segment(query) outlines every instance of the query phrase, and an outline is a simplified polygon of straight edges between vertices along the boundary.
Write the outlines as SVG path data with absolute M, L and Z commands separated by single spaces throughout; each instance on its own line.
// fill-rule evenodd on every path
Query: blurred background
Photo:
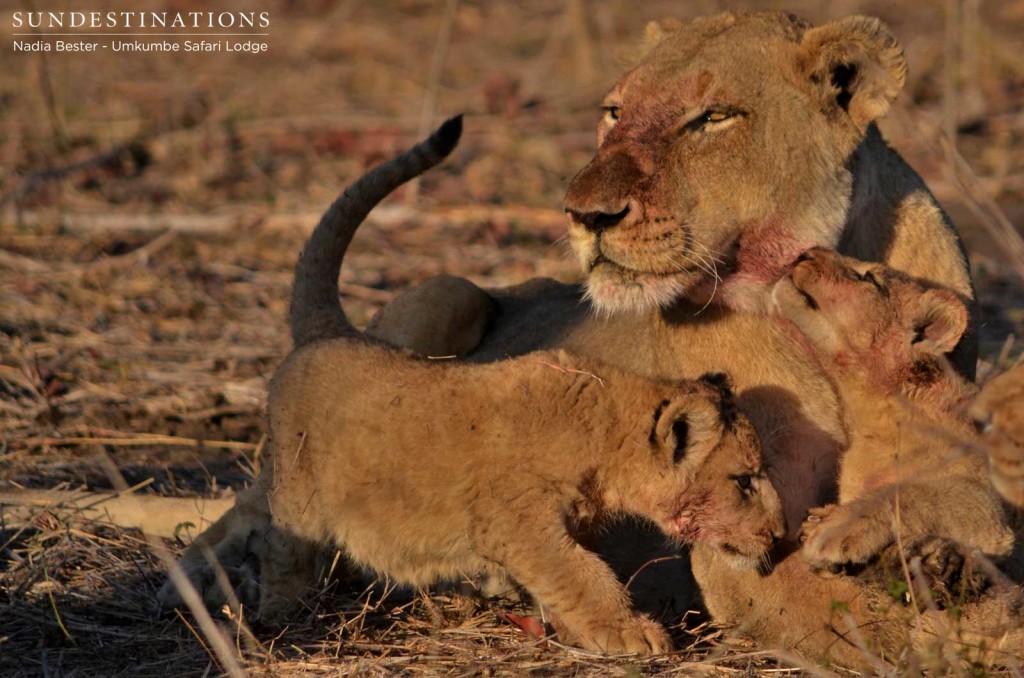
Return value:
M 886 20 L 905 47 L 910 67 L 908 86 L 882 127 L 886 136 L 924 178 L 959 226 L 974 269 L 983 315 L 981 376 L 1022 352 L 1013 339 L 1024 331 L 1023 252 L 1017 227 L 1024 217 L 1024 0 L 807 1 L 761 2 L 598 0 L 389 0 L 70 1 L 2 0 L 0 15 L 0 487 L 110 487 L 106 466 L 116 464 L 131 484 L 154 478 L 148 490 L 172 495 L 217 494 L 247 481 L 262 429 L 260 413 L 268 378 L 289 349 L 286 316 L 294 259 L 322 211 L 348 181 L 416 140 L 448 114 L 467 113 L 463 141 L 449 162 L 396 193 L 359 233 L 342 275 L 347 307 L 358 323 L 409 285 L 442 272 L 467 276 L 482 285 L 508 285 L 539 274 L 577 280 L 577 267 L 566 255 L 561 201 L 566 184 L 594 153 L 599 100 L 625 68 L 648 20 L 673 16 L 684 18 L 731 9 L 785 9 L 819 22 L 859 12 Z M 267 53 L 12 53 L 13 11 L 266 11 L 271 15 Z M 74 576 L 56 570 L 48 573 L 58 591 L 74 590 Z

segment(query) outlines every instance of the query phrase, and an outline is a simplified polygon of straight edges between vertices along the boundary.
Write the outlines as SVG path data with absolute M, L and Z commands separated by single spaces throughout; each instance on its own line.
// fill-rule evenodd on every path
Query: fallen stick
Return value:
M 167 538 L 196 536 L 235 504 L 234 497 L 217 499 L 168 497 L 127 493 L 60 490 L 17 489 L 0 491 L 0 525 L 7 529 L 18 529 L 36 524 L 36 518 L 45 512 L 59 516 L 69 514 L 126 528 L 137 528 L 146 534 Z M 187 530 L 179 526 L 190 524 Z
M 128 446 L 176 445 L 200 448 L 252 450 L 256 448 L 257 444 L 238 441 L 228 441 L 204 440 L 174 436 L 146 434 L 133 437 L 64 437 L 30 438 L 23 441 L 27 447 L 41 444 L 55 447 L 62 446 L 95 445 Z

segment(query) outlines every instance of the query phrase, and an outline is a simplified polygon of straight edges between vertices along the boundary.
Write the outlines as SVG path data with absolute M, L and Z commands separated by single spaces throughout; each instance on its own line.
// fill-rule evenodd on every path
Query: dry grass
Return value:
M 577 269 L 563 254 L 560 203 L 566 183 L 593 150 L 594 106 L 619 69 L 614 55 L 631 44 L 648 18 L 715 11 L 721 3 L 605 2 L 457 3 L 440 78 L 432 81 L 429 54 L 436 54 L 446 10 L 432 2 L 365 3 L 273 2 L 272 52 L 266 57 L 48 58 L 20 55 L 0 76 L 0 487 L 111 487 L 110 459 L 130 485 L 154 479 L 143 491 L 172 496 L 220 496 L 250 479 L 267 379 L 289 348 L 285 319 L 295 256 L 318 215 L 342 184 L 413 139 L 424 107 L 469 111 L 466 139 L 449 164 L 423 178 L 417 207 L 397 207 L 402 195 L 360 232 L 342 278 L 347 307 L 358 322 L 412 283 L 442 272 L 466 275 L 484 285 L 511 284 L 539 274 L 574 279 Z M 946 31 L 941 3 L 807 2 L 787 4 L 816 20 L 858 11 L 881 14 L 904 40 L 912 66 L 911 83 L 885 130 L 957 218 L 972 256 L 983 316 L 983 370 L 1015 359 L 1024 327 L 1024 295 L 1006 246 L 989 233 L 1024 217 L 1024 137 L 1023 2 L 969 3 L 961 29 Z M 164 577 L 155 551 L 140 535 L 76 517 L 42 513 L 30 531 L 0 531 L 0 675 L 199 675 L 222 672 L 191 616 L 154 614 L 152 596 Z M 745 648 L 725 648 L 720 633 L 690 617 L 675 656 L 646 661 L 606 659 L 535 641 L 471 598 L 443 595 L 382 598 L 379 588 L 319 597 L 304 622 L 282 631 L 256 629 L 256 643 L 225 616 L 219 620 L 252 673 L 635 675 L 685 673 L 792 673 L 791 664 Z M 935 141 L 939 130 L 958 130 L 958 150 L 971 172 Z M 588 4 L 596 6 L 590 21 L 580 17 Z M 944 69 L 943 53 L 957 61 Z

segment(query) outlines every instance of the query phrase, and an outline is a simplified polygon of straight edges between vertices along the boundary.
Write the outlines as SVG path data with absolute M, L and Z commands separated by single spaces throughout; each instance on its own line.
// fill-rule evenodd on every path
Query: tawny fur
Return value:
M 988 450 L 993 484 L 1006 499 L 1018 507 L 1024 507 L 1024 365 L 1020 365 L 986 383 L 971 408 L 971 414 L 982 431 L 982 438 Z
M 774 298 L 781 313 L 797 327 L 842 392 L 850 445 L 841 462 L 840 504 L 814 510 L 804 528 L 805 542 L 800 553 L 792 554 L 758 582 L 757 596 L 722 572 L 716 552 L 700 548 L 694 555 L 695 573 L 715 618 L 734 625 L 764 644 L 795 649 L 817 660 L 828 659 L 845 664 L 864 665 L 870 652 L 894 660 L 908 643 L 920 649 L 941 638 L 1005 650 L 1018 655 L 1024 648 L 1021 642 L 1018 591 L 996 591 L 979 601 L 961 605 L 962 620 L 931 609 L 918 618 L 877 588 L 849 577 L 822 578 L 815 571 L 834 566 L 869 563 L 886 549 L 904 547 L 906 560 L 941 557 L 935 546 L 949 540 L 998 560 L 1010 555 L 1015 542 L 1014 526 L 990 483 L 983 453 L 965 410 L 976 389 L 946 365 L 944 354 L 959 340 L 967 325 L 967 309 L 954 293 L 920 282 L 880 265 L 857 261 L 825 250 L 812 250 L 801 257 L 775 289 Z
M 1001 502 L 989 479 L 986 459 L 966 410 L 977 388 L 950 369 L 943 355 L 958 343 L 968 323 L 968 310 L 952 292 L 929 287 L 881 265 L 862 262 L 818 248 L 805 253 L 776 287 L 774 298 L 781 312 L 809 339 L 842 396 L 850 444 L 841 461 L 839 504 L 813 510 L 804 532 L 803 556 L 815 567 L 864 563 L 895 541 L 897 533 L 908 542 L 928 535 L 945 537 L 991 556 L 1006 556 L 1013 547 L 1014 536 Z
M 628 593 L 605 562 L 581 546 L 578 534 L 618 511 L 646 517 L 679 541 L 710 543 L 755 564 L 784 532 L 780 503 L 764 474 L 753 428 L 715 388 L 701 383 L 656 382 L 556 352 L 539 352 L 491 365 L 427 362 L 390 348 L 347 338 L 313 344 L 292 354 L 274 376 L 268 407 L 273 480 L 269 490 L 272 529 L 261 554 L 261 618 L 279 619 L 313 583 L 319 546 L 341 547 L 354 564 L 388 575 L 397 582 L 418 587 L 504 569 L 554 618 L 563 636 L 589 649 L 613 652 L 663 653 L 672 646 L 660 625 L 632 610 Z
M 643 57 L 607 95 L 596 156 L 571 182 L 565 200 L 572 248 L 588 276 L 585 287 L 538 280 L 507 290 L 478 291 L 475 300 L 462 285 L 456 292 L 490 322 L 476 350 L 437 340 L 457 327 L 470 325 L 465 306 L 456 315 L 446 308 L 451 281 L 430 281 L 380 312 L 369 328 L 377 337 L 412 348 L 484 361 L 555 345 L 648 375 L 692 378 L 713 368 L 728 372 L 766 447 L 792 528 L 799 524 L 810 507 L 833 498 L 836 461 L 845 444 L 839 401 L 828 379 L 772 318 L 747 312 L 767 309 L 770 287 L 798 253 L 814 245 L 835 246 L 848 255 L 879 262 L 954 289 L 967 300 L 973 298 L 970 275 L 956 232 L 921 180 L 882 139 L 872 120 L 883 113 L 903 82 L 905 66 L 899 46 L 878 20 L 854 16 L 817 27 L 780 12 L 712 16 L 655 28 Z M 952 357 L 962 373 L 973 375 L 977 347 L 970 331 Z M 842 64 L 858 66 L 857 76 L 834 86 L 832 74 L 850 73 Z
M 318 557 L 324 548 L 342 548 L 353 563 L 389 575 L 399 582 L 416 586 L 502 569 L 525 587 L 551 614 L 566 637 L 588 648 L 616 652 L 661 652 L 671 647 L 661 626 L 631 609 L 629 594 L 607 565 L 579 543 L 610 514 L 625 513 L 644 517 L 680 542 L 709 543 L 754 566 L 786 531 L 780 503 L 764 472 L 754 429 L 736 407 L 727 388 L 713 382 L 652 380 L 559 351 L 538 352 L 488 365 L 427 361 L 361 336 L 350 326 L 339 304 L 329 330 L 344 336 L 309 343 L 290 355 L 273 379 L 268 407 L 270 464 L 254 487 L 186 553 L 182 566 L 212 604 L 218 595 L 207 552 L 223 560 L 230 574 L 244 574 L 245 557 L 257 555 L 261 572 L 260 617 L 279 620 L 315 581 Z M 379 176 L 403 176 L 386 165 L 355 184 L 332 209 L 337 214 L 358 213 L 358 201 L 381 192 Z M 164 604 L 177 604 L 177 594 L 165 585 Z M 315 234 L 303 255 L 305 261 L 318 240 Z M 415 151 L 388 163 L 405 163 Z M 443 126 L 426 145 L 447 133 Z
M 352 332 L 339 301 L 337 279 L 343 257 L 357 226 L 375 205 L 398 186 L 439 163 L 454 149 L 461 135 L 462 121 L 460 115 L 447 121 L 426 140 L 369 172 L 342 193 L 326 212 L 304 248 L 296 271 L 290 319 L 296 349 L 319 339 L 340 337 Z M 271 520 L 267 493 L 268 481 L 265 473 L 255 484 L 239 493 L 234 507 L 196 538 L 183 555 L 181 565 L 210 608 L 216 609 L 228 601 L 229 595 L 218 582 L 218 570 L 223 570 L 232 586 L 243 592 L 255 590 L 257 574 L 254 563 L 253 542 L 264 534 Z M 181 597 L 169 580 L 158 594 L 160 607 L 181 606 Z M 459 330 L 469 331 L 473 324 L 468 326 L 458 325 Z
M 371 334 L 424 355 L 461 355 L 482 362 L 558 346 L 642 374 L 666 378 L 694 378 L 712 369 L 730 372 L 741 404 L 758 432 L 791 527 L 796 530 L 810 507 L 834 500 L 838 457 L 847 444 L 839 399 L 828 377 L 773 318 L 731 310 L 767 307 L 767 288 L 803 247 L 836 244 L 843 253 L 878 262 L 954 289 L 966 299 L 973 298 L 970 275 L 956 232 L 918 175 L 883 140 L 874 123 L 902 84 L 905 66 L 899 46 L 878 20 L 855 16 L 815 27 L 781 12 L 750 15 L 727 14 L 652 27 L 642 60 L 620 80 L 608 101 L 619 120 L 602 120 L 598 153 L 569 188 L 565 205 L 578 213 L 619 213 L 624 202 L 631 210 L 617 226 L 603 220 L 600 240 L 605 264 L 594 257 L 598 238 L 577 219 L 570 220 L 571 243 L 588 272 L 589 288 L 538 279 L 510 289 L 486 292 L 465 281 L 432 279 L 384 308 L 370 325 Z M 329 328 L 336 320 L 337 274 L 344 248 L 360 221 L 325 217 L 317 231 L 325 246 L 301 261 L 296 277 L 315 282 L 317 294 L 307 295 L 296 285 L 292 323 L 299 344 L 307 333 L 296 321 Z M 241 531 L 267 515 L 259 489 L 240 495 L 238 507 L 225 518 Z M 973 376 L 977 341 L 970 330 L 952 357 L 962 373 Z M 709 125 L 696 122 L 710 103 L 731 104 L 741 113 Z M 740 577 L 727 570 L 723 574 L 754 598 L 761 586 L 758 576 Z M 858 66 L 857 77 L 833 83 L 845 54 Z M 676 594 L 686 588 L 685 580 L 662 585 Z M 225 544 L 223 554 L 237 556 L 237 550 Z M 197 563 L 192 549 L 185 559 Z

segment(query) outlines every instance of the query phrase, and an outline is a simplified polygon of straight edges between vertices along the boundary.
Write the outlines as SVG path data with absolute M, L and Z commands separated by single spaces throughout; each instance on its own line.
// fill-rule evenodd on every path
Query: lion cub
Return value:
M 994 486 L 1008 501 L 1019 507 L 1024 507 L 1024 365 L 1019 365 L 986 384 L 971 407 L 971 415 L 976 421 L 982 431 L 982 439 L 988 449 L 991 475 Z
M 575 642 L 587 648 L 611 652 L 654 653 L 670 650 L 670 640 L 661 625 L 631 610 L 628 592 L 605 563 L 578 543 L 579 529 L 611 511 L 647 516 L 672 538 L 709 542 L 756 561 L 785 532 L 779 499 L 764 474 L 758 443 L 750 423 L 736 410 L 723 379 L 713 377 L 694 382 L 652 381 L 608 367 L 589 364 L 562 352 L 539 352 L 495 364 L 434 363 L 357 336 L 315 343 L 293 353 L 278 370 L 270 389 L 268 410 L 272 473 L 269 496 L 273 524 L 261 554 L 262 576 L 261 617 L 275 617 L 287 611 L 313 580 L 316 551 L 323 544 L 342 546 L 353 563 L 388 575 L 400 583 L 418 586 L 501 568 L 528 590 Z
M 816 569 L 865 563 L 900 537 L 905 542 L 928 536 L 943 537 L 990 555 L 1007 555 L 1015 539 L 1001 501 L 993 489 L 974 429 L 965 411 L 976 388 L 949 368 L 943 356 L 956 346 L 968 324 L 968 312 L 963 302 L 951 291 L 929 287 L 882 265 L 857 261 L 826 250 L 814 249 L 801 256 L 773 292 L 780 310 L 810 342 L 842 395 L 850 442 L 842 460 L 839 484 L 839 504 L 812 510 L 804 529 L 803 557 Z

